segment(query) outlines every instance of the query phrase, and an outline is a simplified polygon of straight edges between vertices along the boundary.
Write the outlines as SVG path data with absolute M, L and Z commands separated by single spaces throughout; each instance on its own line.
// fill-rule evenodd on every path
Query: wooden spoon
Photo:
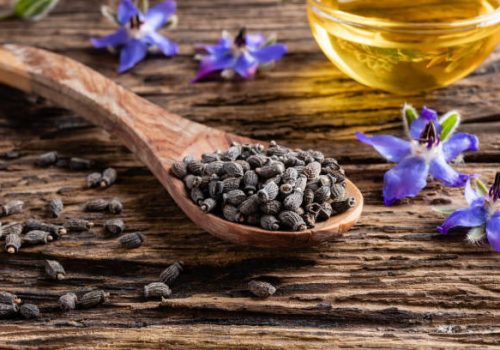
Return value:
M 269 231 L 250 226 L 232 223 L 216 216 L 204 214 L 189 198 L 182 182 L 170 175 L 169 169 L 172 163 L 188 154 L 198 157 L 203 153 L 219 149 L 227 149 L 231 142 L 249 143 L 257 141 L 235 135 L 193 122 L 167 111 L 127 90 L 93 70 L 69 58 L 36 48 L 13 45 L 2 45 L 0 49 L 0 82 L 24 91 L 39 95 L 59 105 L 75 112 L 95 124 L 100 126 L 119 139 L 146 165 L 161 182 L 179 206 L 194 223 L 215 236 L 239 244 L 263 247 L 299 247 L 311 245 L 326 241 L 346 231 L 355 224 L 362 212 L 363 198 L 357 187 L 347 179 L 347 194 L 356 198 L 357 205 L 345 213 L 333 217 L 327 221 L 320 223 L 313 229 L 299 232 Z

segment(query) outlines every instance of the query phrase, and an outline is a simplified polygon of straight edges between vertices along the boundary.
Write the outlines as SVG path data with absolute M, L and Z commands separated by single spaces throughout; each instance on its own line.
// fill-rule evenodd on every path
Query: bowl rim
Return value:
M 430 34 L 446 32 L 457 32 L 473 30 L 479 27 L 488 27 L 500 24 L 500 2 L 497 9 L 489 13 L 467 19 L 450 22 L 406 22 L 390 21 L 370 18 L 363 16 L 353 14 L 343 11 L 334 9 L 330 6 L 324 3 L 324 0 L 308 0 L 308 7 L 317 14 L 323 17 L 336 22 L 361 28 L 368 28 L 393 32 L 412 33 L 425 33 Z

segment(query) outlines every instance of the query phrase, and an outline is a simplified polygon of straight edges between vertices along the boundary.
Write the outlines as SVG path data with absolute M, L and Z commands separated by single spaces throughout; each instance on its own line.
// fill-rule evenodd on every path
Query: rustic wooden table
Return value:
M 231 0 L 178 0 L 179 27 L 170 34 L 181 44 L 181 54 L 173 59 L 151 58 L 126 75 L 115 74 L 116 56 L 90 48 L 89 37 L 108 33 L 112 28 L 99 14 L 100 1 L 76 0 L 62 2 L 50 17 L 38 23 L 0 22 L 0 41 L 39 46 L 73 57 L 165 108 L 205 124 L 255 138 L 274 139 L 290 145 L 317 148 L 339 159 L 366 196 L 366 205 L 361 222 L 346 235 L 326 245 L 302 251 L 270 251 L 240 247 L 219 240 L 200 230 L 185 217 L 152 174 L 110 135 L 84 121 L 72 113 L 6 87 L 0 87 L 0 153 L 14 149 L 20 151 L 20 159 L 0 161 L 0 200 L 19 198 L 27 202 L 27 211 L 10 219 L 19 221 L 29 217 L 45 217 L 42 209 L 47 199 L 58 195 L 66 202 L 65 216 L 81 216 L 80 204 L 91 198 L 118 196 L 126 204 L 123 216 L 129 230 L 145 231 L 147 240 L 142 248 L 130 251 L 117 250 L 116 241 L 103 238 L 100 228 L 82 235 L 73 234 L 46 246 L 25 249 L 18 255 L 0 254 L 0 289 L 12 291 L 41 306 L 43 317 L 37 321 L 0 321 L 0 348 L 84 348 L 261 349 L 317 349 L 373 347 L 423 348 L 429 346 L 448 348 L 496 348 L 500 339 L 500 256 L 487 248 L 468 246 L 459 235 L 443 236 L 434 231 L 443 218 L 431 210 L 431 205 L 463 205 L 461 189 L 444 188 L 435 181 L 416 199 L 388 209 L 381 204 L 382 173 L 390 167 L 372 149 L 353 140 L 354 131 L 401 133 L 399 110 L 404 101 L 436 107 L 441 113 L 456 107 L 464 113 L 463 131 L 476 133 L 481 138 L 481 151 L 468 156 L 459 169 L 492 178 L 500 163 L 500 53 L 499 49 L 477 72 L 452 87 L 427 94 L 403 98 L 365 88 L 334 69 L 314 43 L 307 24 L 303 0 Z M 198 65 L 192 60 L 194 43 L 215 41 L 222 29 L 236 30 L 241 26 L 267 33 L 276 32 L 291 51 L 267 77 L 245 82 L 219 82 L 189 83 Z M 84 189 L 86 172 L 36 168 L 33 161 L 40 153 L 51 150 L 86 158 L 119 169 L 119 182 L 104 191 Z M 145 302 L 141 296 L 142 286 L 157 279 L 164 267 L 177 260 L 185 261 L 186 271 L 173 287 L 173 297 L 161 308 L 158 302 Z M 63 314 L 57 308 L 58 297 L 66 291 L 82 291 L 100 287 L 112 293 L 110 304 L 100 308 Z M 247 281 L 257 278 L 270 281 L 279 288 L 276 295 L 266 300 L 253 300 L 245 289 Z M 69 278 L 57 284 L 44 278 L 43 259 L 56 258 L 66 267 Z M 100 225 L 107 216 L 90 215 Z

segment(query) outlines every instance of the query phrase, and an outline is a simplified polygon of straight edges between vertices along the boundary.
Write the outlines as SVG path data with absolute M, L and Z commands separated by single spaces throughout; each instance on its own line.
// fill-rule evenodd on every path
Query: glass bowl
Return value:
M 322 50 L 331 61 L 343 72 L 360 83 L 397 94 L 412 94 L 449 85 L 467 75 L 479 66 L 495 48 L 500 39 L 500 0 L 316 0 L 308 0 L 308 16 L 313 35 Z

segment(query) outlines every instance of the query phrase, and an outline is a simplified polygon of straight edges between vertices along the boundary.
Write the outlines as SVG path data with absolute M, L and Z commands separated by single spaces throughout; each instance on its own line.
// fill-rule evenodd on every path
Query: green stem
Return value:
M 487 187 L 479 178 L 474 178 L 475 182 L 478 188 L 483 195 L 487 195 L 489 191 Z

